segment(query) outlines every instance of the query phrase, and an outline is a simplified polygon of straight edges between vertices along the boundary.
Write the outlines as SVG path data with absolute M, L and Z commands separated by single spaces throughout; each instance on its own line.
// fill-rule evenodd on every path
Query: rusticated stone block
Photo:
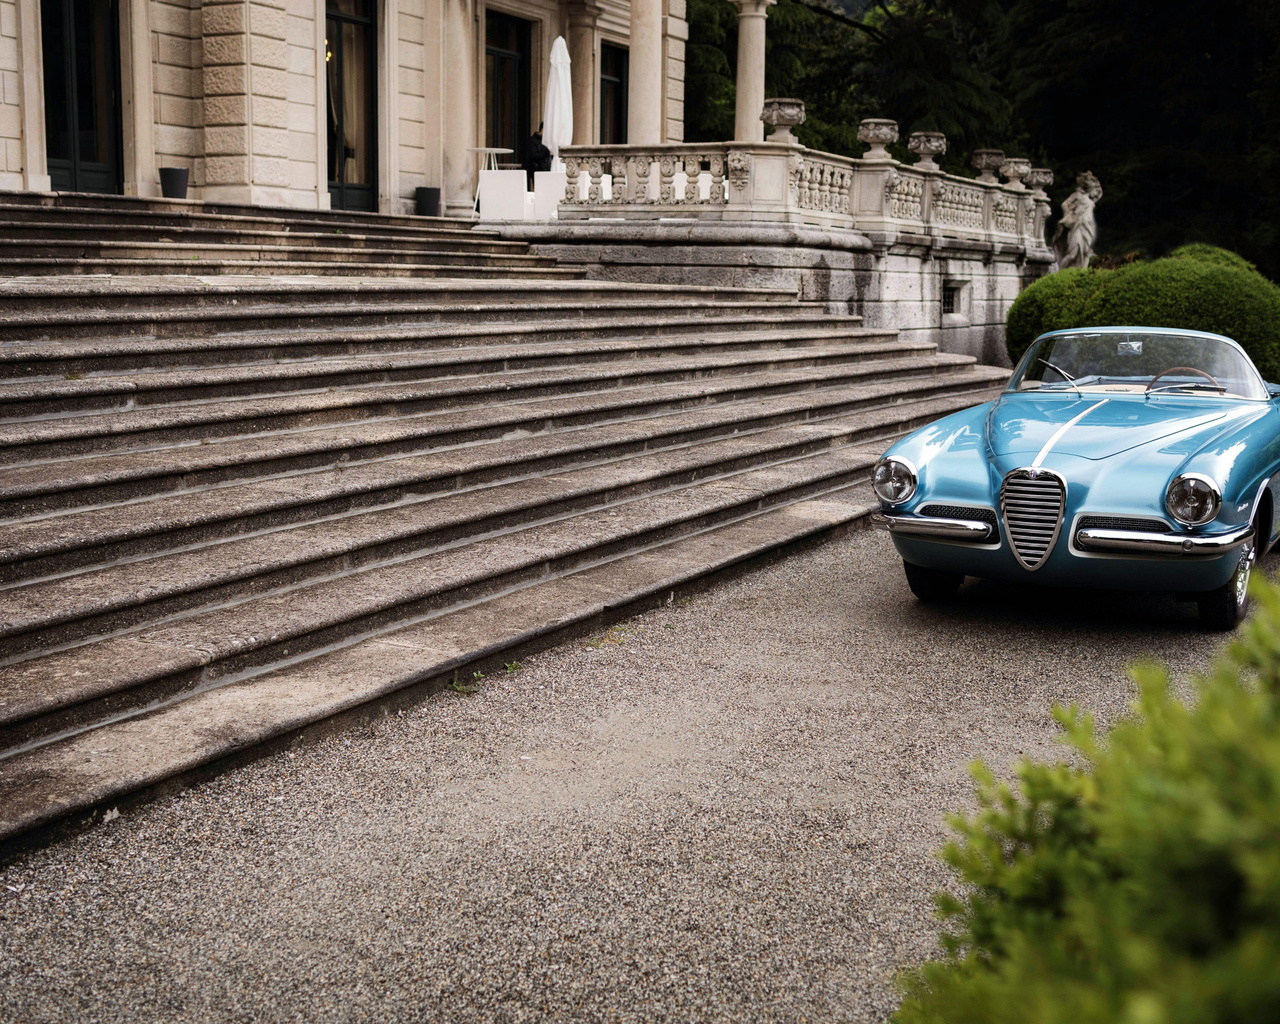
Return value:
M 202 30 L 205 36 L 241 33 L 245 32 L 246 22 L 245 3 L 241 2 L 220 4 L 216 3 L 206 3 L 201 7 L 202 19 Z
M 255 160 L 260 157 L 289 158 L 289 133 L 287 129 L 267 128 L 255 126 L 252 132 L 251 141 Z
M 246 60 L 245 40 L 243 35 L 228 35 L 224 36 L 206 36 L 204 40 L 204 61 L 206 68 L 219 65 L 242 65 Z
M 283 40 L 287 38 L 288 17 L 283 6 L 269 6 L 254 1 L 251 5 L 250 18 L 250 32 L 256 36 L 270 37 L 274 39 Z
M 252 106 L 253 125 L 273 129 L 287 129 L 289 125 L 289 104 L 287 100 L 271 98 L 255 97 Z
M 247 69 L 244 64 L 217 67 L 205 67 L 203 74 L 204 91 L 206 96 L 243 94 L 247 93 Z
M 203 103 L 206 125 L 238 125 L 246 123 L 248 118 L 246 97 L 242 94 L 231 96 L 208 96 Z
M 272 68 L 283 70 L 288 67 L 288 44 L 282 39 L 275 39 L 254 35 L 251 39 L 250 50 L 253 64 L 257 67 Z
M 242 126 L 207 126 L 204 130 L 205 152 L 209 156 L 242 155 L 248 153 L 248 141 L 246 127 Z
M 205 181 L 211 185 L 236 184 L 246 182 L 248 173 L 248 160 L 246 156 L 208 156 L 205 161 Z
M 253 159 L 253 183 L 259 185 L 289 187 L 289 161 L 285 158 L 279 158 L 256 156 Z
M 281 69 L 253 67 L 251 77 L 253 95 L 286 99 L 288 95 L 288 73 Z

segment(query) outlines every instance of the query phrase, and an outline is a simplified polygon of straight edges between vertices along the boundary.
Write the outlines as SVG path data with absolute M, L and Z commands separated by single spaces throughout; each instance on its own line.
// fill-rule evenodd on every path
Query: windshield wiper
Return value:
M 1227 393 L 1229 389 L 1224 386 L 1198 382 L 1189 382 L 1191 383 L 1174 384 L 1146 390 L 1147 395 L 1161 392 L 1175 390 L 1208 390 L 1223 393 Z
M 1060 374 L 1068 384 L 1070 384 L 1078 393 L 1083 394 L 1083 391 L 1076 382 L 1076 379 L 1064 370 L 1050 362 L 1042 358 L 1037 357 L 1037 361 L 1043 364 L 1052 370 Z

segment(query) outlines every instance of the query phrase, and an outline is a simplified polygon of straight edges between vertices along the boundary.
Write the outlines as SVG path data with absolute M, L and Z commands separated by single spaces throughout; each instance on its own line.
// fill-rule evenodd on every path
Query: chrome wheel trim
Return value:
M 1248 586 L 1252 568 L 1256 558 L 1256 542 L 1252 540 L 1242 549 L 1240 560 L 1235 575 L 1235 595 L 1237 608 L 1243 610 L 1248 600 Z

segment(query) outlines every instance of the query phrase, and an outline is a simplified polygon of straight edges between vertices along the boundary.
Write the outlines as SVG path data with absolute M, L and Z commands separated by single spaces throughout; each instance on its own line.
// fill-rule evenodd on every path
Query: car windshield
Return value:
M 1235 345 L 1213 337 L 1180 334 L 1097 332 L 1084 332 L 1044 336 L 1033 344 L 1011 379 L 1008 390 L 1033 391 L 1127 392 L 1141 394 L 1267 399 L 1269 393 L 1251 362 Z

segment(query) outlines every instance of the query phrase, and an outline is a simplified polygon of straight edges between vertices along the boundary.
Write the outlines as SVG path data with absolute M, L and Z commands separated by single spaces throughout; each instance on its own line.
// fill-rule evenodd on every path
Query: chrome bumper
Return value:
M 1082 549 L 1090 551 L 1117 552 L 1173 556 L 1216 555 L 1226 553 L 1243 545 L 1252 533 L 1252 526 L 1242 526 L 1226 533 L 1210 535 L 1194 535 L 1171 533 L 1149 533 L 1137 531 L 1092 528 L 1080 530 L 1075 534 L 1075 544 Z
M 897 534 L 963 541 L 981 541 L 989 539 L 994 531 L 989 524 L 978 521 L 907 514 L 903 515 L 893 515 L 883 512 L 876 512 L 870 517 L 873 523 Z

